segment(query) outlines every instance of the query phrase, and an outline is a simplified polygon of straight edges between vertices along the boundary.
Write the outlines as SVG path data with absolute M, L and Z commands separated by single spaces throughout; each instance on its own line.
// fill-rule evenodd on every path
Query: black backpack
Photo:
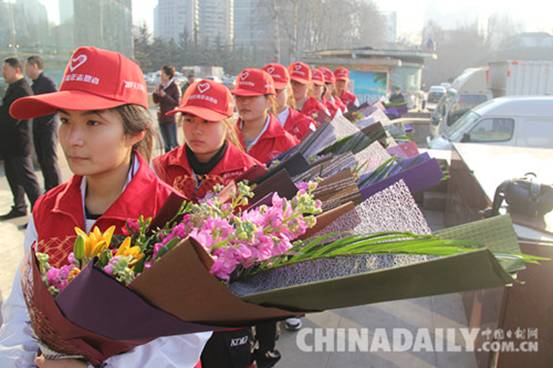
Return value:
M 530 218 L 541 219 L 549 212 L 553 209 L 553 185 L 540 184 L 535 181 L 536 174 L 532 173 L 527 173 L 524 177 L 505 181 L 497 187 L 492 207 L 492 216 L 497 215 L 504 200 L 508 203 L 510 213 L 522 215 Z

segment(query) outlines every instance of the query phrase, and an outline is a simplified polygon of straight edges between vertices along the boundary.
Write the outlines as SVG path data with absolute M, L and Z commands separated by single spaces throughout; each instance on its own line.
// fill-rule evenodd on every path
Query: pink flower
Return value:
M 47 279 L 49 284 L 55 286 L 59 283 L 60 271 L 58 268 L 52 267 L 47 271 Z

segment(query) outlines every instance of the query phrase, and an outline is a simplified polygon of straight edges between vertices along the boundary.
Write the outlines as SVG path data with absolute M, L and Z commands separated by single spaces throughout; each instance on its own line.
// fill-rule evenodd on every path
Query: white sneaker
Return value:
M 299 330 L 302 326 L 302 320 L 299 318 L 288 318 L 287 320 L 286 318 L 284 325 L 285 325 L 285 329 L 289 331 L 295 331 Z

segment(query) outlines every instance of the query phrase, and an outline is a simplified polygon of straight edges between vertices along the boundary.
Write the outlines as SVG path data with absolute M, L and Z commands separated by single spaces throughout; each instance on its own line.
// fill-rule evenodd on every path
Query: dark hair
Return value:
M 12 57 L 4 59 L 4 63 L 8 64 L 9 65 L 13 68 L 18 69 L 23 69 L 21 64 L 19 60 L 18 59 L 14 57 Z
M 118 113 L 123 121 L 124 133 L 127 135 L 135 135 L 144 131 L 145 135 L 144 139 L 135 145 L 134 149 L 148 162 L 150 161 L 152 154 L 154 144 L 157 133 L 154 127 L 152 118 L 148 110 L 141 105 L 128 104 L 113 108 L 114 111 Z
M 163 72 L 171 78 L 173 78 L 175 74 L 176 70 L 174 66 L 172 65 L 165 65 L 161 68 Z
M 40 56 L 36 55 L 34 55 L 27 58 L 27 63 L 30 64 L 35 65 L 38 69 L 42 70 L 44 68 L 44 64 L 43 60 Z

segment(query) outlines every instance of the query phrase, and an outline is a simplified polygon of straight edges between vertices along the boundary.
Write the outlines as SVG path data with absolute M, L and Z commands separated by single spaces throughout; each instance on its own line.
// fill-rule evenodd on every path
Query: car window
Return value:
M 548 119 L 546 118 L 529 118 L 521 121 L 520 128 L 517 129 L 517 145 L 525 147 L 548 148 L 553 148 L 553 118 Z
M 488 119 L 484 119 L 478 122 L 470 131 L 470 142 L 505 142 L 512 139 L 514 128 L 514 119 L 508 118 L 490 118 Z

